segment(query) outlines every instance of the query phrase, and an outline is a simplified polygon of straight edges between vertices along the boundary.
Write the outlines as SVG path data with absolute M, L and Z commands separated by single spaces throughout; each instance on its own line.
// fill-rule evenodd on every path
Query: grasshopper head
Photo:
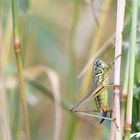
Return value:
M 97 59 L 94 64 L 95 70 L 96 72 L 96 69 L 101 69 L 105 71 L 109 70 L 110 69 L 110 65 L 105 63 L 105 62 L 100 59 Z

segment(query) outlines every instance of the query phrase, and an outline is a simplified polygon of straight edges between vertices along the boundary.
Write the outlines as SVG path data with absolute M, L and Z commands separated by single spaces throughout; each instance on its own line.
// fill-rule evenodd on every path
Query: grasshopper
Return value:
M 109 74 L 112 69 L 112 67 L 116 58 L 121 57 L 119 56 L 121 55 L 117 56 L 111 64 L 108 64 L 104 62 L 104 61 L 100 59 L 96 59 L 96 60 L 93 66 L 94 84 L 94 85 L 87 95 L 77 104 L 70 110 L 73 112 L 77 112 L 82 114 L 96 117 L 101 118 L 100 125 L 105 119 L 108 120 L 114 120 L 116 119 L 111 119 L 112 110 L 110 108 L 109 110 L 108 99 L 109 94 L 108 89 L 109 86 L 114 86 L 114 85 L 109 83 Z M 81 111 L 80 108 L 92 99 L 95 99 L 96 104 L 97 108 L 97 110 L 93 110 Z M 100 116 L 87 114 L 87 112 L 98 112 L 103 114 L 103 116 Z M 110 118 L 107 118 L 107 113 L 109 112 L 110 114 Z M 115 125 L 117 126 L 116 123 Z

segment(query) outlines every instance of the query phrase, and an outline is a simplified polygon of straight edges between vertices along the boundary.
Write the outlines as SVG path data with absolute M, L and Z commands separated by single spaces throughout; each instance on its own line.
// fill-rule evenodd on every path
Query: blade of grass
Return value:
M 121 57 L 122 56 L 118 57 L 119 58 L 115 60 L 114 69 L 114 86 L 115 84 L 114 90 L 113 107 L 113 109 L 112 118 L 116 118 L 116 122 L 119 128 L 119 131 L 116 131 L 116 133 L 115 133 L 115 129 L 112 121 L 111 124 L 111 134 L 110 139 L 113 140 L 114 140 L 114 135 L 116 140 L 120 140 L 122 139 L 121 136 L 120 113 L 120 92 L 119 88 L 120 82 L 120 77 L 121 61 Z M 121 55 L 122 51 L 122 36 L 124 21 L 125 4 L 125 0 L 118 0 L 117 3 L 117 12 L 116 29 L 116 35 L 115 52 L 115 58 L 120 55 Z
M 55 127 L 54 140 L 60 140 L 61 138 L 62 121 L 62 110 L 60 106 L 61 102 L 60 86 L 60 82 L 58 74 L 56 72 L 49 68 L 46 69 L 46 74 L 48 74 L 48 77 L 52 86 L 52 90 L 54 95 L 55 105 Z
M 50 84 L 51 82 L 52 91 L 54 99 L 55 111 L 55 123 L 54 136 L 54 140 L 60 140 L 61 138 L 62 121 L 62 110 L 60 104 L 61 106 L 61 102 L 60 85 L 60 79 L 58 75 L 54 70 L 49 67 L 45 67 L 44 65 L 37 65 L 39 66 L 32 67 L 27 70 L 26 69 L 25 76 L 26 77 L 28 77 L 28 79 L 32 80 L 36 78 L 43 73 L 45 73 L 47 79 L 49 79 Z
M 75 50 L 75 33 L 77 25 L 79 10 L 79 1 L 77 0 L 72 0 L 72 21 L 71 25 L 70 40 L 69 57 L 70 62 L 69 75 L 68 79 L 69 83 L 69 87 L 68 90 L 69 96 L 72 95 L 74 95 L 74 93 L 76 85 L 75 80 L 76 82 L 76 64 L 75 57 L 76 59 Z M 69 116 L 69 120 L 67 126 L 68 128 L 67 129 L 66 136 L 67 140 L 73 140 L 75 135 L 75 133 L 78 123 L 76 122 L 78 122 L 76 118 L 71 116 Z M 74 127 L 75 129 L 73 129 L 73 127 L 74 125 L 76 127 Z M 73 125 L 71 125 L 72 123 Z
M 122 105 L 121 103 L 121 117 L 122 131 L 122 138 L 124 134 L 124 125 L 126 114 L 126 106 L 127 102 L 128 88 L 129 73 L 129 50 L 128 48 L 127 55 L 127 61 L 125 66 L 125 70 L 124 83 L 122 92 L 121 101 Z
M 21 50 L 20 41 L 19 26 L 18 17 L 18 13 L 17 0 L 12 0 L 12 10 L 13 22 L 13 26 L 14 40 L 14 44 L 13 46 L 15 53 L 17 65 L 18 73 L 19 86 L 19 90 L 21 102 L 23 114 L 23 121 L 25 137 L 26 140 L 30 140 L 30 136 L 29 123 L 28 112 L 26 103 L 25 90 L 24 80 L 23 63 Z
M 131 128 L 132 120 L 132 113 L 133 97 L 133 91 L 134 81 L 134 77 L 135 61 L 135 56 L 136 40 L 136 31 L 138 30 L 132 30 L 137 27 L 138 10 L 138 0 L 134 0 L 136 1 L 132 1 L 132 17 L 131 32 L 130 45 L 131 43 L 130 47 L 130 51 L 129 64 L 129 78 L 128 95 L 127 101 L 126 118 L 125 131 L 125 135 L 124 139 L 126 140 L 130 139 Z

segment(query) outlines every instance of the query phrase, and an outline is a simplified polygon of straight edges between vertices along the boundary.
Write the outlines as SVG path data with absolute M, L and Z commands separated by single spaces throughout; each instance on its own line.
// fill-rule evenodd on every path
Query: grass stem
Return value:
M 130 47 L 130 51 L 129 64 L 129 78 L 128 95 L 127 101 L 126 116 L 125 133 L 125 140 L 131 139 L 130 138 L 131 129 L 132 117 L 132 113 L 133 97 L 133 93 L 134 79 L 135 63 L 135 57 L 136 41 L 136 30 L 133 30 L 137 28 L 137 24 L 138 12 L 138 0 L 134 0 L 136 1 L 132 1 L 132 17 L 131 32 L 130 45 L 131 43 Z
M 74 95 L 74 94 L 76 87 L 76 61 L 75 57 L 76 59 L 75 50 L 75 34 L 77 26 L 79 11 L 79 4 L 78 0 L 72 0 L 72 19 L 71 26 L 70 39 L 69 56 L 69 62 L 70 64 L 68 81 L 69 83 L 69 89 L 68 87 L 69 96 Z M 76 129 L 78 124 L 78 119 L 76 117 L 70 116 L 68 123 L 68 130 L 70 131 L 67 131 L 66 136 L 67 140 L 73 140 L 75 136 Z M 72 127 L 75 126 L 75 129 Z
M 124 126 L 126 115 L 126 106 L 127 102 L 128 90 L 128 82 L 129 78 L 128 80 L 129 76 L 129 50 L 128 48 L 127 55 L 127 61 L 125 66 L 125 70 L 124 83 L 122 92 L 121 101 L 121 117 L 122 131 L 122 138 L 124 134 Z
M 26 103 L 25 90 L 24 80 L 23 65 L 22 55 L 21 50 L 20 41 L 19 26 L 18 17 L 18 13 L 17 0 L 12 0 L 12 11 L 13 21 L 13 25 L 14 41 L 14 47 L 13 45 L 14 49 L 16 58 L 18 73 L 19 87 L 19 89 L 21 102 L 23 114 L 23 120 L 24 118 L 23 122 L 24 128 L 25 138 L 26 140 L 30 140 L 29 123 L 28 112 Z
M 115 131 L 115 129 L 113 123 L 112 121 L 111 123 L 111 134 L 110 139 L 113 140 L 115 138 L 117 140 L 121 140 L 122 136 L 121 138 L 121 131 L 120 114 L 120 91 L 119 87 L 120 83 L 120 77 L 121 61 L 121 56 L 119 57 L 115 60 L 114 69 L 114 85 L 115 83 L 114 91 L 113 108 L 112 118 L 116 118 L 116 122 L 119 128 L 119 131 Z M 115 58 L 120 55 L 122 54 L 122 34 L 124 22 L 125 3 L 125 0 L 118 0 L 117 3 L 117 12 L 116 29 L 116 35 L 115 52 Z

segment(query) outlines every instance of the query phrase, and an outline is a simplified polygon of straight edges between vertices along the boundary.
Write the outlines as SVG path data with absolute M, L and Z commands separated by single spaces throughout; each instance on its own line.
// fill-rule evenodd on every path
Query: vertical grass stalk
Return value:
M 117 140 L 121 140 L 121 133 L 120 112 L 120 91 L 119 87 L 120 83 L 120 77 L 121 61 L 121 56 L 119 57 L 115 60 L 114 71 L 114 94 L 113 105 L 113 109 L 112 118 L 116 118 L 116 122 L 118 126 L 118 131 L 115 131 L 115 128 L 113 123 L 114 123 L 112 120 L 111 125 L 111 134 L 110 139 L 113 140 L 115 138 Z M 117 5 L 117 12 L 116 29 L 116 35 L 115 52 L 115 58 L 120 55 L 121 55 L 122 51 L 122 34 L 124 21 L 125 5 L 125 0 L 118 0 Z
M 135 63 L 135 56 L 136 40 L 136 32 L 137 26 L 138 10 L 138 0 L 134 0 L 133 2 L 132 0 L 132 17 L 131 32 L 130 45 L 131 43 L 130 47 L 130 51 L 129 64 L 129 79 L 128 94 L 127 103 L 126 116 L 125 133 L 125 140 L 131 139 L 130 138 L 131 129 L 132 119 L 132 113 L 133 97 L 133 93 L 134 79 Z
M 122 92 L 121 101 L 121 117 L 122 131 L 122 138 L 124 134 L 124 127 L 126 115 L 126 106 L 127 102 L 128 88 L 129 73 L 129 52 L 130 52 L 128 48 L 127 55 L 127 61 L 125 67 L 125 72 L 124 83 Z
M 13 25 L 14 41 L 14 47 L 13 45 L 14 49 L 16 58 L 18 73 L 19 86 L 19 90 L 21 102 L 23 114 L 23 120 L 24 118 L 23 122 L 24 128 L 25 138 L 26 140 L 30 140 L 29 123 L 28 114 L 26 102 L 25 91 L 24 81 L 23 64 L 21 49 L 20 43 L 19 26 L 18 19 L 17 0 L 12 0 L 12 9 Z
M 76 59 L 75 52 L 75 33 L 77 25 L 79 10 L 79 1 L 77 0 L 72 0 L 72 21 L 71 26 L 70 39 L 69 56 L 70 65 L 69 72 L 69 78 L 68 76 L 69 84 L 69 89 L 68 91 L 69 95 L 74 95 L 76 87 L 75 78 L 76 80 L 76 64 L 75 57 Z M 68 121 L 68 127 L 67 131 L 68 129 L 66 136 L 67 140 L 73 140 L 75 136 L 77 127 L 79 121 L 78 120 L 75 116 L 70 116 L 69 120 Z

